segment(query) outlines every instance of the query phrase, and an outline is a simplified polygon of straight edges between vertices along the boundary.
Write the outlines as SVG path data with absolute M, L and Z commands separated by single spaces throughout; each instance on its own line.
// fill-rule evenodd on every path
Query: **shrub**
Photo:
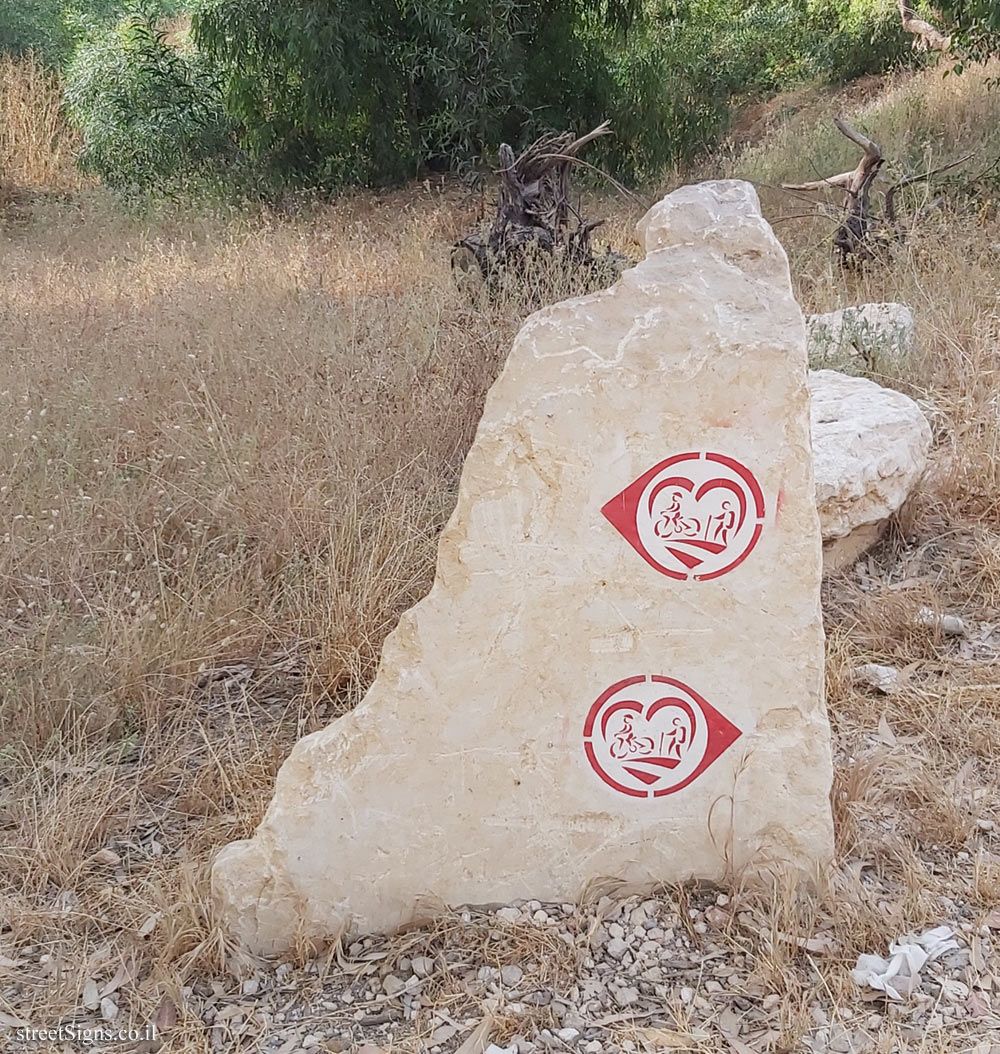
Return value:
M 226 115 L 218 76 L 193 47 L 168 43 L 153 14 L 134 11 L 111 25 L 94 28 L 77 49 L 66 70 L 65 96 L 71 118 L 82 132 L 81 167 L 100 176 L 114 190 L 127 194 L 155 189 L 168 192 L 182 181 L 218 179 L 225 173 L 219 162 L 233 161 L 232 125 Z
M 0 21 L 0 51 L 15 55 L 32 52 L 49 65 L 55 65 L 65 57 L 71 45 L 69 35 L 63 20 L 62 4 L 57 0 L 21 0 L 6 5 L 3 17 Z
M 995 0 L 944 0 L 942 7 L 944 11 L 953 20 L 958 46 L 972 58 L 983 60 L 1000 53 L 1000 7 Z M 961 62 L 957 70 L 961 72 Z
M 588 129 L 609 118 L 617 134 L 595 143 L 587 158 L 627 180 L 653 177 L 668 163 L 687 160 L 717 142 L 735 102 L 821 76 L 841 80 L 894 64 L 913 55 L 891 0 L 617 0 L 191 0 L 191 42 L 175 48 L 157 32 L 155 15 L 135 13 L 89 33 L 68 67 L 68 99 L 85 136 L 83 163 L 119 189 L 165 188 L 181 179 L 234 178 L 270 193 L 289 185 L 331 189 L 343 184 L 393 184 L 430 169 L 459 168 L 493 158 L 499 142 L 524 143 L 547 129 Z
M 913 60 L 912 38 L 902 31 L 896 0 L 821 0 L 810 7 L 809 20 L 815 71 L 835 82 L 845 82 L 868 73 L 876 72 Z
M 788 88 L 815 78 L 842 80 L 887 67 L 910 58 L 909 42 L 887 15 L 886 0 L 795 0 L 779 3 L 767 0 L 735 6 L 715 0 L 663 0 L 647 9 L 649 18 L 629 34 L 628 44 L 611 61 L 616 85 L 608 94 L 604 116 L 611 117 L 619 138 L 598 143 L 594 154 L 603 148 L 617 171 L 640 177 L 652 177 L 669 161 L 687 161 L 714 144 L 725 130 L 734 104 L 746 98 Z
M 16 55 L 31 52 L 46 65 L 56 68 L 69 58 L 77 42 L 82 25 L 104 23 L 122 12 L 122 0 L 80 0 L 76 3 L 68 3 L 64 0 L 8 0 L 0 26 L 0 51 Z
M 639 0 L 489 0 L 258 0 L 204 0 L 193 11 L 193 38 L 224 74 L 227 106 L 243 127 L 246 144 L 266 166 L 290 177 L 330 182 L 392 182 L 416 174 L 422 167 L 470 161 L 505 138 L 515 140 L 544 126 L 586 123 L 596 95 L 603 103 L 611 83 L 604 70 L 630 19 L 639 11 Z

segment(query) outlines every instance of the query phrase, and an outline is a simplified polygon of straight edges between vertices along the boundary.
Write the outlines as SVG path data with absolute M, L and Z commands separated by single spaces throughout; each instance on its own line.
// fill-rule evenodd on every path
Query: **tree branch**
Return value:
M 951 45 L 951 37 L 943 35 L 935 26 L 917 16 L 908 0 L 897 0 L 904 31 L 915 36 L 914 46 L 921 50 L 934 50 L 943 52 L 949 50 Z
M 901 190 L 913 185 L 927 180 L 936 175 L 954 168 L 967 162 L 974 156 L 974 152 L 969 152 L 961 157 L 931 170 L 914 176 L 907 177 L 899 181 L 888 189 L 885 196 L 885 211 L 887 220 L 892 224 L 896 223 L 895 206 L 895 196 Z
M 825 189 L 830 187 L 843 190 L 849 201 L 870 185 L 883 162 L 883 157 L 880 147 L 872 140 L 855 129 L 840 117 L 834 117 L 834 124 L 840 132 L 863 151 L 863 156 L 854 170 L 822 179 L 801 184 L 782 184 L 783 189 L 806 191 Z
M 781 183 L 782 189 L 800 191 L 809 191 L 835 188 L 847 190 L 850 186 L 855 174 L 855 169 L 837 175 L 822 179 L 799 184 Z
M 881 149 L 870 139 L 846 123 L 839 115 L 832 120 L 839 131 L 863 150 L 865 157 L 862 163 L 871 164 L 882 159 Z

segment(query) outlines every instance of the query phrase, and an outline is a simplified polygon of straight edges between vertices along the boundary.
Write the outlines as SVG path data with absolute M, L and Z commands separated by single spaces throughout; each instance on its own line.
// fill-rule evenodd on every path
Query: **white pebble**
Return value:
M 628 1006 L 638 1002 L 639 996 L 638 990 L 633 987 L 623 987 L 614 992 L 614 997 L 619 1006 Z
M 608 942 L 606 948 L 607 954 L 616 960 L 620 960 L 628 950 L 628 945 L 625 940 L 620 937 L 615 937 Z
M 406 987 L 405 983 L 398 977 L 392 974 L 388 974 L 382 981 L 382 986 L 385 994 L 391 998 L 398 996 Z

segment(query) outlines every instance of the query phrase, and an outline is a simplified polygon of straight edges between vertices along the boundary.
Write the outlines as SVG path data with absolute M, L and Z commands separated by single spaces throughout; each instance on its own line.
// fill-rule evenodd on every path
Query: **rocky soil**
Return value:
M 535 1051 L 580 1051 L 591 1054 L 677 1049 L 747 1052 L 793 1050 L 844 1054 L 920 1046 L 936 1050 L 936 1039 L 979 1054 L 998 1054 L 1000 1041 L 1000 911 L 980 919 L 962 902 L 941 903 L 958 946 L 925 966 L 913 991 L 901 1001 L 857 984 L 849 973 L 854 964 L 818 917 L 813 937 L 796 939 L 779 931 L 758 906 L 712 889 L 682 889 L 649 896 L 599 896 L 586 907 L 530 901 L 490 910 L 446 914 L 428 927 L 391 938 L 365 937 L 296 968 L 288 962 L 253 970 L 236 990 L 195 985 L 183 994 L 208 1029 L 213 1050 L 255 1049 L 275 1054 L 346 1050 L 531 1054 Z M 819 963 L 825 974 L 835 962 L 847 999 L 813 985 Z M 871 897 L 892 899 L 894 892 L 860 867 L 858 878 Z M 801 1016 L 809 1018 L 803 1039 L 793 1042 Z

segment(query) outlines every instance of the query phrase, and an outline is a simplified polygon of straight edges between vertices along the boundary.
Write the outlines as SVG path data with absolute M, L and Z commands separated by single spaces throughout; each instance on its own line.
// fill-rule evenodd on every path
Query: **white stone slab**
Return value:
M 879 539 L 890 517 L 902 507 L 926 471 L 932 438 L 930 426 L 919 405 L 906 395 L 865 378 L 851 376 L 830 370 L 809 371 L 813 454 L 817 502 L 828 572 L 849 564 Z
M 273 800 L 253 839 L 226 847 L 215 862 L 212 884 L 221 914 L 234 935 L 260 951 L 287 947 L 297 931 L 323 938 L 345 927 L 386 931 L 408 920 L 421 893 L 455 904 L 574 898 L 597 875 L 649 883 L 786 868 L 813 874 L 832 855 L 829 730 L 823 700 L 823 640 L 819 602 L 821 547 L 811 464 L 804 322 L 791 290 L 786 257 L 761 214 L 751 185 L 730 181 L 682 188 L 659 203 L 639 224 L 647 258 L 609 290 L 544 309 L 526 321 L 488 401 L 463 473 L 457 507 L 441 537 L 435 584 L 386 640 L 378 677 L 357 709 L 298 743 L 279 773 Z

